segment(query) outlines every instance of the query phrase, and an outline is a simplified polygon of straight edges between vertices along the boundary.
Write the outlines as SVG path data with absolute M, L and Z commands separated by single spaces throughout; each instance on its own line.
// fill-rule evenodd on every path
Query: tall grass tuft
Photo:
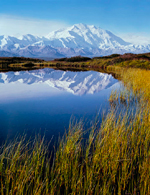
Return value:
M 48 169 L 47 168 L 49 165 L 46 156 L 47 147 L 43 145 L 43 143 L 44 139 L 34 138 L 36 139 L 31 142 L 26 142 L 24 137 L 19 141 L 17 139 L 12 143 L 11 143 L 7 146 L 5 146 L 1 147 L 0 162 L 0 194 L 3 195 L 7 194 L 11 195 L 18 194 L 40 194 L 45 193 L 47 177 L 47 173 Z

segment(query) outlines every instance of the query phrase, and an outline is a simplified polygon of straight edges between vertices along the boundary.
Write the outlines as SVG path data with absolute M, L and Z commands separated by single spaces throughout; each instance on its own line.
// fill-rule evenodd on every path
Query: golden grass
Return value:
M 114 91 L 110 97 L 111 110 L 103 121 L 100 129 L 96 129 L 96 125 L 92 127 L 89 133 L 89 137 L 85 139 L 82 123 L 71 125 L 68 132 L 64 136 L 60 142 L 53 159 L 47 156 L 47 147 L 43 144 L 43 140 L 39 139 L 27 144 L 23 138 L 20 142 L 16 141 L 8 146 L 1 149 L 0 162 L 0 191 L 2 195 L 15 194 L 24 195 L 28 194 L 33 195 L 66 195 L 70 194 L 75 195 L 106 195 L 112 194 L 116 195 L 129 194 L 133 194 L 150 195 L 150 108 L 149 104 L 150 96 L 150 86 L 149 71 L 134 69 L 131 69 L 121 72 L 121 77 L 127 89 L 118 93 Z
M 43 144 L 43 140 L 42 140 L 35 138 L 35 140 L 31 142 L 26 143 L 24 138 L 23 137 L 20 141 L 16 140 L 13 143 L 9 144 L 6 148 L 5 146 L 1 148 L 0 163 L 0 194 L 3 195 L 7 194 L 11 195 L 18 194 L 42 194 L 43 189 L 45 189 L 46 181 L 46 172 L 44 172 L 44 170 L 47 166 L 46 161 L 46 152 L 47 148 Z
M 143 97 L 148 101 L 150 101 L 150 70 L 133 69 L 129 68 L 131 69 L 124 70 L 127 72 L 123 73 L 122 74 L 122 79 L 125 85 L 129 90 L 132 89 L 135 94 L 141 94 L 142 92 L 142 97 Z

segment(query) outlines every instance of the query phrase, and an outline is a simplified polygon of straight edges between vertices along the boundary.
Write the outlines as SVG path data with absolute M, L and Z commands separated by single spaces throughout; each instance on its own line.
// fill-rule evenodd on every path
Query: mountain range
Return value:
M 82 24 L 77 24 L 65 29 L 61 29 L 56 31 L 51 32 L 46 36 L 40 37 L 29 34 L 18 37 L 8 36 L 0 36 L 0 56 L 9 56 L 7 57 L 16 56 L 32 57 L 43 58 L 56 58 L 76 56 L 78 55 L 91 57 L 109 55 L 115 53 L 123 54 L 124 53 L 143 53 L 150 52 L 150 44 L 140 45 L 129 43 L 107 30 L 102 29 L 93 25 L 87 25 L 80 23 Z
M 0 73 L 0 84 L 5 84 L 14 83 L 12 84 L 19 83 L 28 85 L 37 84 L 41 84 L 42 83 L 54 88 L 72 93 L 72 94 L 79 95 L 92 94 L 97 93 L 104 89 L 106 89 L 112 86 L 117 83 L 118 83 L 118 80 L 114 79 L 112 75 L 109 75 L 105 73 L 102 73 L 94 71 L 87 71 L 81 72 L 83 71 L 77 72 L 65 71 L 50 69 L 51 68 L 46 68 L 44 69 L 43 69 L 28 71 L 12 72 Z

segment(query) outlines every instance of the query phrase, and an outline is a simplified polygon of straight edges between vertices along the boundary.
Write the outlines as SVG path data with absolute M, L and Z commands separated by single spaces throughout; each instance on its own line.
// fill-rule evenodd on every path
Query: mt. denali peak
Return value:
M 72 26 L 65 29 L 62 29 L 58 31 L 54 31 L 52 32 L 48 35 L 45 37 L 51 42 L 50 44 L 55 47 L 74 48 L 100 48 L 98 49 L 104 48 L 104 46 L 112 48 L 118 47 L 118 45 L 122 45 L 125 46 L 129 44 L 113 34 L 108 31 L 102 29 L 94 26 L 95 25 L 88 25 L 80 23 L 81 24 L 76 24 Z

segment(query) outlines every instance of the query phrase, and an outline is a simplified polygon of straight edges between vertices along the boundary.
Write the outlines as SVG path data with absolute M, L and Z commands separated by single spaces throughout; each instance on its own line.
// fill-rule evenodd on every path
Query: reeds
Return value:
M 42 194 L 42 192 L 45 192 L 46 181 L 47 175 L 45 169 L 47 168 L 46 153 L 47 148 L 43 144 L 43 140 L 42 140 L 35 138 L 35 140 L 31 142 L 25 142 L 25 138 L 23 137 L 19 142 L 17 139 L 12 143 L 10 143 L 7 147 L 5 146 L 1 148 L 0 163 L 0 194 L 3 195 L 7 194 L 11 195 L 18 194 Z
M 125 194 L 146 195 L 150 194 L 150 109 L 149 102 L 150 98 L 149 71 L 135 70 L 131 69 L 121 75 L 126 87 L 124 91 L 118 92 L 113 92 L 110 98 L 111 103 L 115 102 L 115 106 L 112 106 L 110 111 L 102 123 L 100 128 L 92 126 L 87 139 L 84 133 L 82 122 L 70 126 L 69 130 L 60 141 L 59 145 L 54 153 L 53 158 L 49 158 L 48 149 L 44 143 L 43 139 L 39 139 L 26 143 L 24 138 L 18 142 L 17 140 L 13 143 L 1 148 L 0 161 L 0 191 L 2 195 L 13 194 L 21 194 L 63 195 L 74 194 L 81 195 L 103 195 L 116 194 L 120 195 Z

